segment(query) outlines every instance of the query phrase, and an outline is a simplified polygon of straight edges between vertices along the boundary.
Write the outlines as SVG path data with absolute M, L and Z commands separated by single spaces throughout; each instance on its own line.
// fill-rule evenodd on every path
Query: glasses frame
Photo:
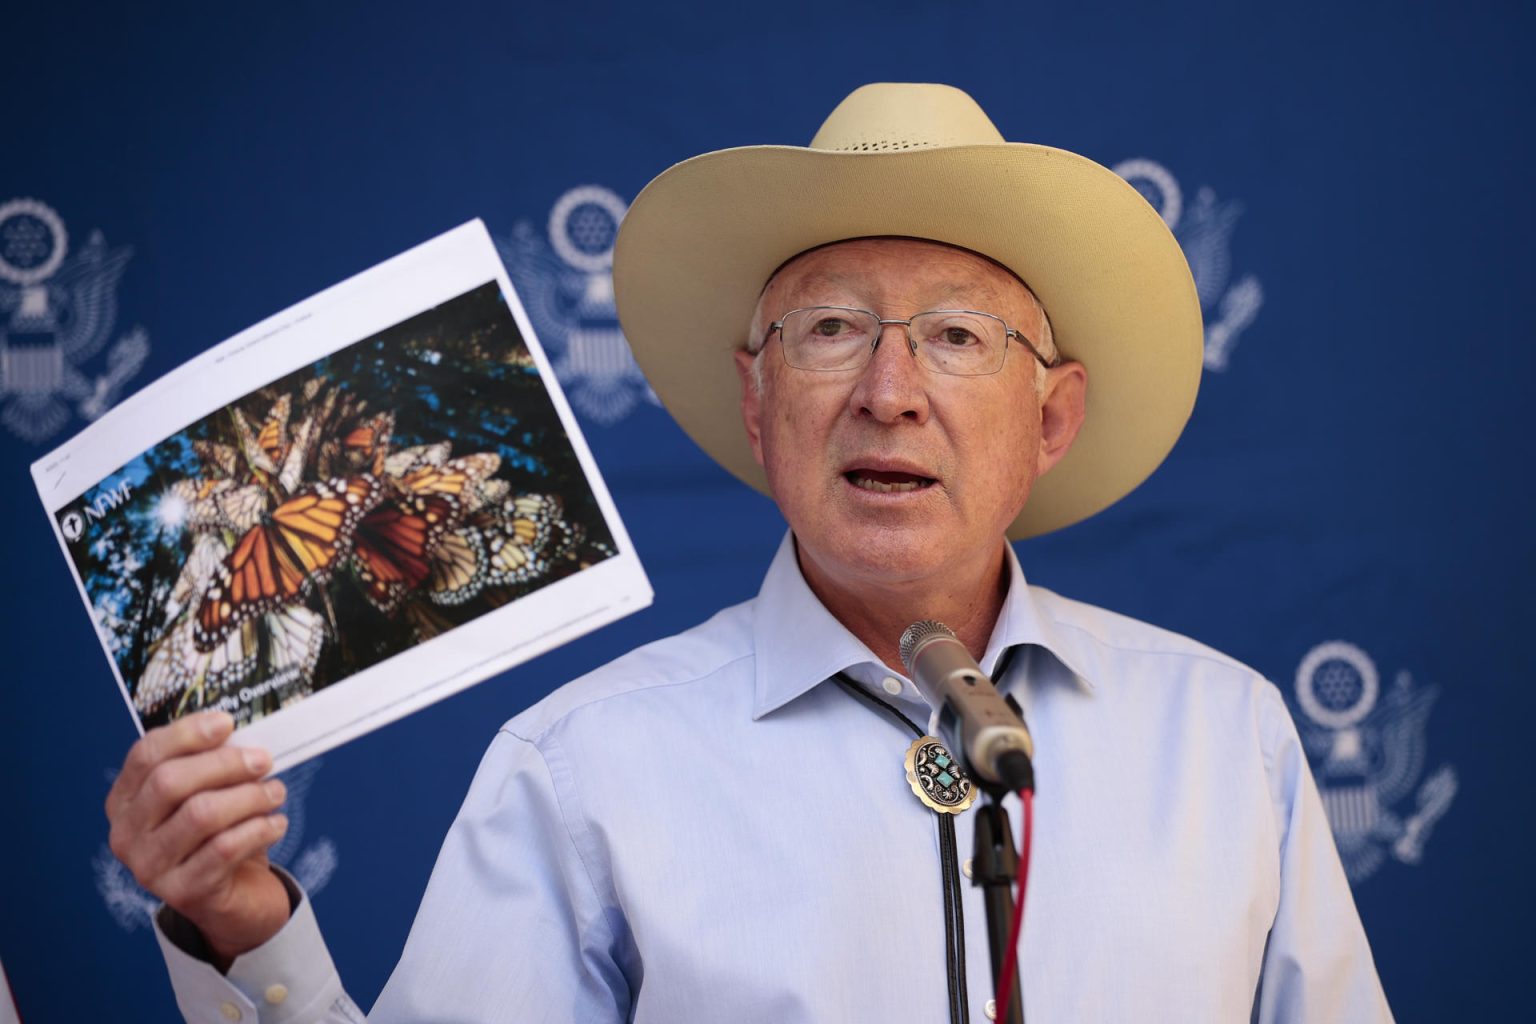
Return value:
M 1062 359 L 1059 353 L 1054 359 L 1048 360 L 1021 330 L 1011 328 L 1000 316 L 982 311 L 969 309 L 941 309 L 922 311 L 906 319 L 884 318 L 872 310 L 855 307 L 828 305 L 816 305 L 789 310 L 769 325 L 763 340 L 764 347 L 775 332 L 779 334 L 786 365 L 808 372 L 842 372 L 859 369 L 867 365 L 884 337 L 886 326 L 903 325 L 908 348 L 914 359 L 918 359 L 917 346 L 911 334 L 912 319 L 934 314 L 962 313 L 986 317 L 996 321 L 1003 326 L 1005 339 L 1003 357 L 996 369 L 983 373 L 965 374 L 939 369 L 919 360 L 919 365 L 934 372 L 952 376 L 968 377 L 992 375 L 999 372 L 1006 363 L 1007 343 L 1009 339 L 1020 342 L 1045 369 L 1052 369 L 1061 364 Z M 857 365 L 839 368 L 815 368 L 799 367 L 789 361 L 787 351 L 783 346 L 783 328 L 786 320 L 796 314 L 817 310 L 831 310 L 866 314 L 875 320 L 877 327 L 865 359 Z

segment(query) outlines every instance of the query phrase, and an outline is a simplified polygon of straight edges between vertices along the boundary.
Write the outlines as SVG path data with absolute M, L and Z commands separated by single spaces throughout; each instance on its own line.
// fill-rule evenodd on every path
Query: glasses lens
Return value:
M 958 375 L 983 375 L 995 372 L 1002 366 L 1007 340 L 1004 322 L 990 315 L 969 311 L 936 311 L 920 314 L 912 319 L 911 334 L 920 362 L 939 372 Z
M 868 311 L 838 307 L 816 307 L 792 311 L 783 318 L 782 337 L 786 362 L 797 368 L 815 370 L 832 370 L 852 368 L 861 365 L 866 358 L 879 328 L 878 320 Z

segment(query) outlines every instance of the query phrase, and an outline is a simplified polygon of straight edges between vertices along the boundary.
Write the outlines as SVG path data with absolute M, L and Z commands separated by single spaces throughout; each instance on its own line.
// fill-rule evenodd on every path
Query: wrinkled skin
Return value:
M 1069 362 L 1048 371 L 1014 341 L 1000 371 L 984 377 L 955 377 L 928 371 L 913 358 L 900 326 L 888 326 L 869 363 L 857 370 L 813 372 L 787 366 L 776 334 L 759 357 L 760 389 L 755 386 L 752 354 L 737 353 L 744 422 L 756 457 L 765 470 L 774 497 L 794 533 L 802 572 L 824 604 L 893 668 L 896 640 L 913 618 L 940 618 L 979 654 L 1001 607 L 1005 532 L 1028 498 L 1035 480 L 1064 456 L 1082 423 L 1087 377 L 1082 365 Z M 783 266 L 760 299 L 753 340 L 760 341 L 772 320 L 790 309 L 816 305 L 854 305 L 893 320 L 931 309 L 964 308 L 994 313 L 1033 340 L 1043 337 L 1042 317 L 1018 278 L 966 249 L 908 239 L 873 237 L 818 248 Z M 912 488 L 885 492 L 858 485 L 871 479 Z M 1047 375 L 1037 396 L 1035 374 Z

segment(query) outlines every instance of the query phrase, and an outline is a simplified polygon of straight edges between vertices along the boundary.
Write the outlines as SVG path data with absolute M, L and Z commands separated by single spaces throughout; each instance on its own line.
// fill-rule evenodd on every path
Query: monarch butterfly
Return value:
M 378 473 L 382 470 L 382 458 L 394 427 L 394 412 L 386 411 L 378 414 L 352 428 L 341 436 L 341 450 L 352 469 Z
M 391 614 L 408 593 L 421 585 L 433 570 L 433 555 L 442 538 L 460 522 L 467 502 L 477 491 L 478 482 L 500 467 L 499 455 L 476 454 L 410 470 L 393 485 L 401 494 L 367 514 L 359 526 L 352 563 L 372 604 Z
M 204 440 L 193 440 L 192 449 L 206 468 L 220 477 L 231 477 L 235 475 L 238 467 L 238 452 L 230 446 L 216 442 Z
M 487 586 L 501 586 L 524 583 L 543 573 L 549 567 L 545 550 L 564 508 L 557 495 L 526 494 L 505 501 L 482 511 L 476 518 L 487 548 Z
M 510 493 L 510 483 L 502 479 L 491 479 L 481 483 L 475 507 L 498 504 L 504 501 Z
M 443 605 L 459 605 L 473 598 L 482 589 L 487 577 L 487 555 L 485 543 L 478 528 L 466 525 L 447 533 L 431 553 L 432 568 L 428 583 L 429 596 L 433 602 Z
M 184 506 L 183 521 L 188 528 L 197 531 L 216 531 L 228 529 L 238 534 L 248 530 L 258 522 L 269 504 L 266 492 L 258 485 L 238 486 L 234 480 L 214 480 L 182 479 L 172 484 L 167 493 Z
M 196 617 L 194 637 L 198 650 L 209 651 L 235 626 L 261 613 L 293 602 L 330 577 L 340 559 L 345 557 L 360 520 L 379 502 L 382 491 L 377 479 L 367 476 L 318 482 L 303 488 L 249 529 L 215 570 L 214 579 L 205 592 Z
M 183 616 L 152 649 L 149 659 L 134 688 L 133 699 L 135 707 L 143 718 L 158 714 L 178 697 L 184 703 L 194 694 L 205 698 L 210 694 L 237 685 L 257 667 L 254 623 L 244 623 L 207 651 L 199 650 L 192 635 L 194 624 L 191 616 Z M 199 707 L 209 701 L 199 700 Z
M 280 463 L 285 456 L 288 448 L 287 421 L 291 413 L 291 395 L 284 394 L 274 404 L 256 439 L 256 443 L 272 463 Z
M 306 690 L 327 636 L 324 616 L 304 606 L 295 604 L 265 615 L 261 621 L 265 627 L 266 667 L 271 676 L 289 674 L 302 681 Z
M 202 594 L 219 566 L 228 554 L 228 546 L 219 534 L 205 533 L 197 536 L 193 543 L 193 550 L 186 559 L 171 591 L 168 603 L 169 618 L 173 618 L 192 597 Z
M 500 467 L 501 456 L 491 453 L 476 453 L 455 458 L 438 465 L 426 465 L 411 470 L 400 477 L 399 486 L 410 493 L 449 495 L 462 502 L 473 497 L 478 487 Z
M 274 403 L 260 428 L 255 430 L 238 407 L 231 407 L 230 411 L 241 449 L 252 468 L 270 474 L 275 474 L 288 449 L 287 421 L 291 412 L 291 396 L 285 394 Z
M 441 466 L 448 458 L 451 453 L 451 442 L 444 441 L 433 444 L 419 445 L 406 448 L 391 454 L 385 459 L 384 470 L 389 476 L 400 478 L 413 469 L 425 466 Z
M 351 562 L 369 600 L 383 612 L 392 613 L 406 596 L 426 579 L 432 571 L 431 552 L 459 514 L 458 502 L 445 494 L 397 496 L 367 514 L 358 525 Z
M 278 481 L 285 493 L 291 493 L 296 490 L 304 474 L 304 470 L 309 460 L 310 451 L 319 434 L 322 418 L 322 414 L 304 418 L 295 430 L 278 472 Z
M 180 698 L 172 716 L 211 704 L 213 700 L 257 674 L 265 677 L 286 676 L 298 681 L 300 689 L 306 690 L 327 636 L 323 616 L 301 605 L 291 605 L 246 621 L 234 628 L 210 651 L 199 650 L 195 641 L 193 617 L 184 615 L 154 648 L 134 691 L 134 705 L 146 719 L 163 711 L 173 699 Z

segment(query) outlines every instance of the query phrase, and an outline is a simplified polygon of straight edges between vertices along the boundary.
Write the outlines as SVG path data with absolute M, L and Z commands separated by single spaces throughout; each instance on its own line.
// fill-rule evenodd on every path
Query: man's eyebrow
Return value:
M 819 271 L 809 276 L 797 284 L 797 290 L 805 291 L 845 289 L 849 292 L 860 293 L 869 282 L 867 278 L 861 275 L 834 271 Z M 964 301 L 966 296 L 974 296 L 978 290 L 975 282 L 963 280 L 955 280 L 941 283 L 932 290 L 933 302 L 940 303 L 932 308 L 947 308 L 941 304 L 953 301 Z

